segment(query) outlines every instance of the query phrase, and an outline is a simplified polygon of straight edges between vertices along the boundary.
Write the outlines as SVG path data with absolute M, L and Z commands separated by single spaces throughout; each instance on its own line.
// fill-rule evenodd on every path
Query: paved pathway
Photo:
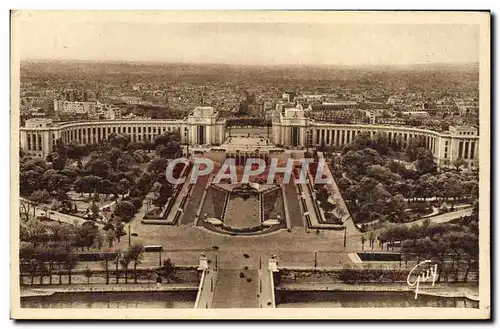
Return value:
M 197 181 L 193 188 L 193 191 L 186 205 L 184 214 L 181 217 L 180 221 L 180 225 L 193 225 L 197 210 L 198 210 L 205 188 L 206 184 L 208 180 L 208 176 L 200 176 Z
M 294 184 L 290 183 L 291 184 L 285 184 L 285 196 L 289 212 L 291 227 L 294 228 L 298 227 L 303 228 L 304 224 L 301 210 L 299 204 L 300 201 L 297 197 L 296 190 Z
M 213 308 L 258 308 L 259 304 L 257 295 L 259 290 L 259 280 L 258 271 L 255 269 L 248 270 L 230 269 L 224 269 L 220 268 L 218 271 L 217 280 L 213 303 Z M 244 277 L 240 277 L 240 273 L 244 273 Z
M 202 281 L 200 281 L 198 292 L 197 299 L 195 303 L 195 308 L 213 308 L 214 291 L 216 287 L 217 282 L 218 272 L 213 266 L 209 266 L 211 267 L 206 271 L 205 271 L 203 276 Z

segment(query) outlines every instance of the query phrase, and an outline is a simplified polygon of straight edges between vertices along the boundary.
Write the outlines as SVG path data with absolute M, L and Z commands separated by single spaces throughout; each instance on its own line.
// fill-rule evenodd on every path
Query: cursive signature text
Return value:
M 434 266 L 429 266 L 429 268 L 417 275 L 416 279 L 413 281 L 411 281 L 411 277 L 413 272 L 419 269 L 420 266 L 431 262 L 431 260 L 426 260 L 414 266 L 410 271 L 407 277 L 407 284 L 410 286 L 415 286 L 415 299 L 417 299 L 419 290 L 419 286 L 420 282 L 426 282 L 432 279 L 432 286 L 434 286 L 437 276 L 437 264 L 433 265 Z

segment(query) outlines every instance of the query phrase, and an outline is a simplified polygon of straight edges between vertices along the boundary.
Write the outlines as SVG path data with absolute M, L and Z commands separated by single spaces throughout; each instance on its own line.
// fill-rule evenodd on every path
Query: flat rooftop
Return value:
M 266 138 L 252 137 L 230 137 L 220 146 L 228 151 L 239 149 L 240 150 L 244 149 L 248 150 L 263 149 L 263 150 L 272 149 L 276 148 L 272 142 L 266 140 Z

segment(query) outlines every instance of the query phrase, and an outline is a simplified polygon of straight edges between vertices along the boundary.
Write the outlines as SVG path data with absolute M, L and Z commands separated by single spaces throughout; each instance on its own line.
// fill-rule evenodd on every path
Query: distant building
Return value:
M 429 115 L 430 114 L 426 111 L 405 111 L 401 112 L 403 116 L 414 117 L 428 117 Z
M 294 92 L 284 92 L 282 95 L 282 100 L 283 100 L 287 102 L 293 102 L 296 96 L 296 93 Z
M 120 119 L 122 118 L 122 114 L 121 109 L 113 107 L 108 107 L 104 113 L 104 117 L 107 119 L 111 120 Z
M 119 98 L 121 99 L 120 100 L 127 104 L 141 104 L 143 102 L 141 98 L 140 97 L 130 96 L 123 96 Z
M 73 102 L 77 100 L 76 97 L 76 91 L 74 90 L 66 90 L 64 94 L 64 98 L 66 101 Z
M 58 100 L 54 100 L 54 110 L 56 113 L 71 114 L 83 114 L 96 115 L 96 102 L 82 102 L 72 101 Z
M 27 111 L 27 115 L 28 115 L 31 117 L 42 117 L 46 116 L 45 110 L 44 109 L 40 107 L 35 107 L 37 108 L 31 108 Z
M 461 100 L 461 99 L 456 101 L 456 105 L 458 108 L 458 112 L 462 115 L 478 115 L 479 113 L 479 102 L 476 100 Z
M 308 110 L 313 112 L 318 111 L 333 111 L 337 110 L 354 109 L 358 109 L 360 105 L 356 102 L 352 101 L 338 101 L 336 102 L 324 102 L 321 104 L 313 104 L 309 106 Z

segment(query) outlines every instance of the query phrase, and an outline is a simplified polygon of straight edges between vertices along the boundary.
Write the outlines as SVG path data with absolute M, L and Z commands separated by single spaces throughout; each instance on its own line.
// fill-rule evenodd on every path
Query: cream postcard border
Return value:
M 11 11 L 11 18 L 11 197 L 11 246 L 10 269 L 11 304 L 10 317 L 17 319 L 354 319 L 485 319 L 491 316 L 491 304 L 490 289 L 491 285 L 490 220 L 490 97 L 491 93 L 490 76 L 490 12 L 440 12 L 382 11 L 378 12 L 292 11 L 68 11 L 61 12 L 47 11 Z M 285 309 L 131 309 L 36 309 L 20 308 L 19 267 L 18 251 L 19 245 L 19 104 L 20 68 L 19 44 L 16 37 L 18 23 L 22 21 L 48 21 L 55 15 L 74 22 L 163 22 L 179 23 L 200 22 L 291 22 L 298 23 L 316 22 L 366 24 L 461 24 L 478 25 L 480 30 L 479 46 L 480 50 L 479 77 L 480 103 L 480 138 L 479 142 L 480 166 L 480 216 L 479 227 L 480 235 L 479 282 L 480 300 L 479 309 L 445 308 L 321 308 Z

